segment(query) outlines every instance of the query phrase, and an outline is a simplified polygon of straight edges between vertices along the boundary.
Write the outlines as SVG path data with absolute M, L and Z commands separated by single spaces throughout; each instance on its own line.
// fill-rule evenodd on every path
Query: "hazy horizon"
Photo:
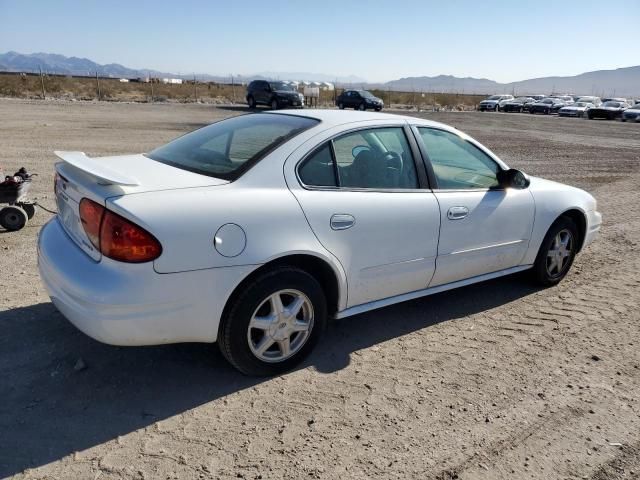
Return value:
M 179 74 L 252 75 L 264 72 L 310 72 L 342 77 L 355 76 L 370 82 L 382 82 L 404 77 L 448 75 L 489 79 L 502 83 L 549 76 L 568 76 L 596 70 L 608 70 L 640 64 L 633 41 L 621 41 L 622 30 L 615 35 L 589 36 L 589 30 L 615 12 L 615 18 L 632 20 L 640 15 L 640 2 L 633 0 L 611 0 L 603 10 L 600 2 L 575 0 L 560 2 L 542 0 L 524 5 L 492 0 L 480 3 L 466 0 L 445 5 L 408 0 L 400 6 L 387 0 L 344 4 L 334 0 L 304 5 L 277 0 L 266 2 L 247 0 L 241 4 L 216 5 L 211 2 L 190 0 L 174 4 L 134 3 L 117 0 L 106 5 L 75 0 L 52 2 L 23 2 L 15 0 L 0 0 L 0 44 L 4 52 L 14 51 L 26 54 L 40 52 L 87 58 L 101 64 L 118 63 L 133 69 L 151 69 Z

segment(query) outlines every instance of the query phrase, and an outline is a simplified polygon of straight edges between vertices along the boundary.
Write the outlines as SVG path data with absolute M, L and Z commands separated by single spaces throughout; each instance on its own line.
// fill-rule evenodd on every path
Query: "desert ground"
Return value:
M 640 479 L 640 124 L 513 114 L 468 112 L 416 114 L 459 127 L 492 149 L 512 167 L 586 189 L 596 197 L 604 222 L 600 238 L 579 255 L 569 276 L 557 287 L 541 290 L 529 284 L 525 275 L 511 276 L 333 322 L 323 340 L 303 366 L 279 378 L 245 378 L 225 362 L 214 345 L 190 344 L 125 349 L 100 344 L 76 330 L 53 307 L 38 279 L 36 249 L 38 230 L 53 215 L 41 210 L 22 232 L 0 232 L 0 476 L 21 479 L 317 478 L 515 479 Z M 37 174 L 31 194 L 48 209 L 55 209 L 52 189 L 54 150 L 81 150 L 93 156 L 146 151 L 196 127 L 246 111 L 241 107 L 218 107 L 209 105 L 100 103 L 0 99 L 0 170 L 8 175 L 23 165 Z

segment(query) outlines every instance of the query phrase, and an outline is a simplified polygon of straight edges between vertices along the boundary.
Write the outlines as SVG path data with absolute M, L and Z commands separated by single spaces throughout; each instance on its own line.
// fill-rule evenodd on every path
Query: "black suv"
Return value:
M 247 102 L 250 108 L 254 108 L 259 104 L 270 106 L 273 110 L 285 107 L 304 107 L 304 97 L 291 86 L 283 82 L 275 81 L 254 80 L 248 85 L 246 97 Z
M 381 99 L 377 97 L 365 90 L 346 90 L 336 98 L 336 104 L 340 109 L 344 109 L 345 107 L 350 108 L 358 109 L 363 111 L 369 108 L 378 111 L 382 110 L 384 103 Z

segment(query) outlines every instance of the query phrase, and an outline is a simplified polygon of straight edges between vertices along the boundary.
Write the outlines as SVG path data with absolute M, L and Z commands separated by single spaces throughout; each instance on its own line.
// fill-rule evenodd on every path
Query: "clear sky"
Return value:
M 553 75 L 573 75 L 587 71 L 640 65 L 640 40 L 638 36 L 640 0 L 502 0 L 340 0 L 230 0 L 224 1 L 184 0 L 162 1 L 130 0 L 0 0 L 0 53 L 13 50 L 23 53 L 43 52 L 90 58 L 99 63 L 119 63 L 132 68 L 148 68 L 175 73 L 248 74 L 263 72 L 310 72 L 343 76 L 352 74 L 370 81 L 385 81 L 401 77 L 446 74 L 488 78 L 503 82 Z

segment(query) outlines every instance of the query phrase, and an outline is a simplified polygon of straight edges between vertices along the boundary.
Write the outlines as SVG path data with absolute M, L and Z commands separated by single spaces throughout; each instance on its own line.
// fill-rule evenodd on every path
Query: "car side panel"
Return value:
M 598 233 L 601 223 L 601 216 L 595 209 L 595 201 L 591 195 L 582 190 L 540 178 L 531 177 L 531 184 L 529 188 L 536 204 L 536 210 L 532 235 L 526 255 L 522 260 L 522 264 L 533 264 L 545 235 L 552 224 L 562 214 L 570 210 L 577 210 L 583 213 L 587 223 L 585 244 L 592 241 Z
M 527 250 L 532 228 L 535 208 L 531 193 L 527 190 L 509 190 L 490 191 L 437 191 L 436 195 L 440 204 L 442 224 L 439 242 L 436 272 L 430 286 L 435 286 L 513 267 L 519 265 Z M 449 210 L 463 205 L 469 212 L 465 219 L 448 219 Z
M 235 183 L 224 187 L 185 189 L 130 195 L 108 199 L 108 208 L 134 221 L 157 237 L 163 248 L 162 255 L 154 261 L 154 269 L 160 273 L 171 273 L 221 267 L 245 265 L 260 265 L 285 254 L 310 252 L 327 261 L 339 272 L 338 264 L 317 240 L 311 231 L 296 200 L 287 188 L 266 188 L 242 187 Z M 237 256 L 223 256 L 214 245 L 214 238 L 219 229 L 226 224 L 237 224 L 244 233 L 245 241 L 235 239 Z

